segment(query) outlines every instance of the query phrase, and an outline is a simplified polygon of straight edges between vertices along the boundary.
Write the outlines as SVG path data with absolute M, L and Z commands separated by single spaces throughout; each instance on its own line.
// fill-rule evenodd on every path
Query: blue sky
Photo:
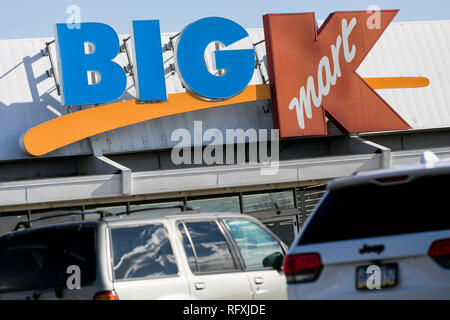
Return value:
M 147 19 L 160 19 L 161 28 L 163 32 L 181 31 L 186 25 L 200 18 L 210 16 L 219 16 L 231 19 L 248 28 L 262 27 L 262 15 L 269 13 L 298 12 L 316 12 L 317 19 L 325 19 L 328 14 L 334 11 L 345 10 L 364 10 L 370 5 L 376 5 L 383 9 L 401 9 L 395 21 L 436 20 L 450 19 L 450 0 L 429 0 L 425 1 L 413 0 L 307 0 L 226 0 L 222 1 L 212 0 L 158 0 L 28 0 L 3 0 L 0 13 L 0 39 L 16 38 L 53 37 L 53 24 L 57 22 L 65 22 L 68 16 L 66 9 L 71 5 L 78 5 L 81 10 L 81 19 L 84 23 L 88 21 L 101 22 L 111 25 L 119 33 L 130 33 L 130 20 Z

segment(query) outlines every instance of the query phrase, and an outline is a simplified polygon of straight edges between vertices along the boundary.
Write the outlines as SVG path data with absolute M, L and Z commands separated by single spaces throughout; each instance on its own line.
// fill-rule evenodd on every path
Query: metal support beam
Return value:
M 97 159 L 119 170 L 120 170 L 121 176 L 121 193 L 125 195 L 130 194 L 131 192 L 132 179 L 131 176 L 131 169 L 128 168 L 110 159 L 105 156 L 97 156 L 96 159 Z
M 261 68 L 261 63 L 258 56 L 256 49 L 256 46 L 260 44 L 265 42 L 265 40 L 262 40 L 258 42 L 253 44 L 254 51 L 255 55 L 255 68 L 257 68 L 260 74 L 262 81 L 263 84 L 265 84 L 267 83 L 267 79 L 265 77 Z
M 174 47 L 173 40 L 181 34 L 181 32 L 174 35 L 175 36 L 171 36 L 169 37 L 169 41 L 167 44 L 166 43 L 164 47 L 166 51 L 173 50 L 174 52 Z
M 93 155 L 92 157 L 82 163 L 83 169 L 90 174 L 106 174 L 110 173 L 114 174 L 120 171 L 121 177 L 121 192 L 124 196 L 131 193 L 131 169 L 120 164 L 108 158 L 102 154 L 101 147 L 95 137 L 89 138 Z
M 131 57 L 127 44 L 127 40 L 128 42 L 131 38 L 131 36 L 128 37 L 124 39 L 122 44 L 120 47 L 120 52 L 125 53 L 127 58 L 128 64 L 123 68 L 125 73 L 130 75 L 132 77 L 133 85 L 136 86 L 136 82 L 135 75 L 133 71 L 133 66 Z
M 373 147 L 381 151 L 381 159 L 380 168 L 390 168 L 392 165 L 392 153 L 391 149 L 384 146 L 371 141 L 365 139 L 359 136 L 351 136 L 351 138 L 364 144 L 368 146 Z

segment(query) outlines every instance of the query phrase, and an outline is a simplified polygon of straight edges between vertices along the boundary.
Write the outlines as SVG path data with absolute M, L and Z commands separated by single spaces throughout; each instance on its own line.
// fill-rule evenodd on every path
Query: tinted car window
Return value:
M 67 273 L 67 268 L 72 265 L 79 266 L 81 274 L 81 286 L 90 285 L 96 279 L 95 226 L 85 225 L 54 227 L 26 231 L 14 235 L 10 238 L 4 237 L 0 239 L 0 293 L 28 290 L 43 290 L 53 288 L 65 288 L 67 279 L 71 275 Z
M 238 270 L 225 239 L 216 222 L 198 222 L 184 223 L 192 241 L 194 254 L 197 259 L 198 268 L 192 269 L 192 264 L 190 269 L 194 272 L 220 272 Z M 190 250 L 186 247 L 186 241 L 184 241 L 187 252 Z
M 111 230 L 113 255 L 114 271 L 115 279 L 119 280 L 139 278 L 158 277 L 177 275 L 178 269 L 166 229 L 162 224 L 155 224 L 153 225 L 140 226 L 121 228 L 115 228 Z
M 274 261 L 274 257 L 278 255 L 283 255 L 283 251 L 280 245 L 272 236 L 259 226 L 249 221 L 241 220 L 235 220 L 231 221 L 226 221 L 235 239 L 240 250 L 246 266 L 248 270 L 265 268 L 268 267 L 272 267 L 271 262 Z
M 450 175 L 443 176 L 431 176 L 418 178 L 406 184 L 388 185 L 378 185 L 374 183 L 341 189 L 327 193 L 319 207 L 311 218 L 299 241 L 298 245 L 335 241 L 375 237 L 450 229 L 450 204 L 448 200 L 450 195 Z

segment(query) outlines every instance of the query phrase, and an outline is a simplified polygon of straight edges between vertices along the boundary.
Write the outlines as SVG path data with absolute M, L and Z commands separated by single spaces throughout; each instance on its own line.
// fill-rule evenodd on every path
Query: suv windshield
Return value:
M 393 185 L 380 185 L 373 183 L 344 188 L 327 193 L 306 227 L 297 245 L 356 239 L 441 230 L 450 229 L 450 175 L 418 177 L 409 183 Z
M 96 261 L 95 256 L 95 226 L 83 224 L 32 229 L 9 236 L 0 237 L 0 293 L 28 290 L 43 290 L 53 288 L 65 288 L 67 279 L 71 275 L 66 272 L 68 267 L 74 265 L 80 268 L 82 286 L 90 284 L 95 280 Z

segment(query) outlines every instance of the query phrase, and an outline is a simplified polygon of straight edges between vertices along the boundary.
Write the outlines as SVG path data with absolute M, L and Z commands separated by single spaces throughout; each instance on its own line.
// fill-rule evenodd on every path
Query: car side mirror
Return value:
M 275 252 L 264 258 L 263 262 L 263 266 L 265 267 L 269 267 L 273 268 L 278 271 L 281 271 L 282 267 L 283 260 L 284 256 L 283 254 L 279 252 Z

